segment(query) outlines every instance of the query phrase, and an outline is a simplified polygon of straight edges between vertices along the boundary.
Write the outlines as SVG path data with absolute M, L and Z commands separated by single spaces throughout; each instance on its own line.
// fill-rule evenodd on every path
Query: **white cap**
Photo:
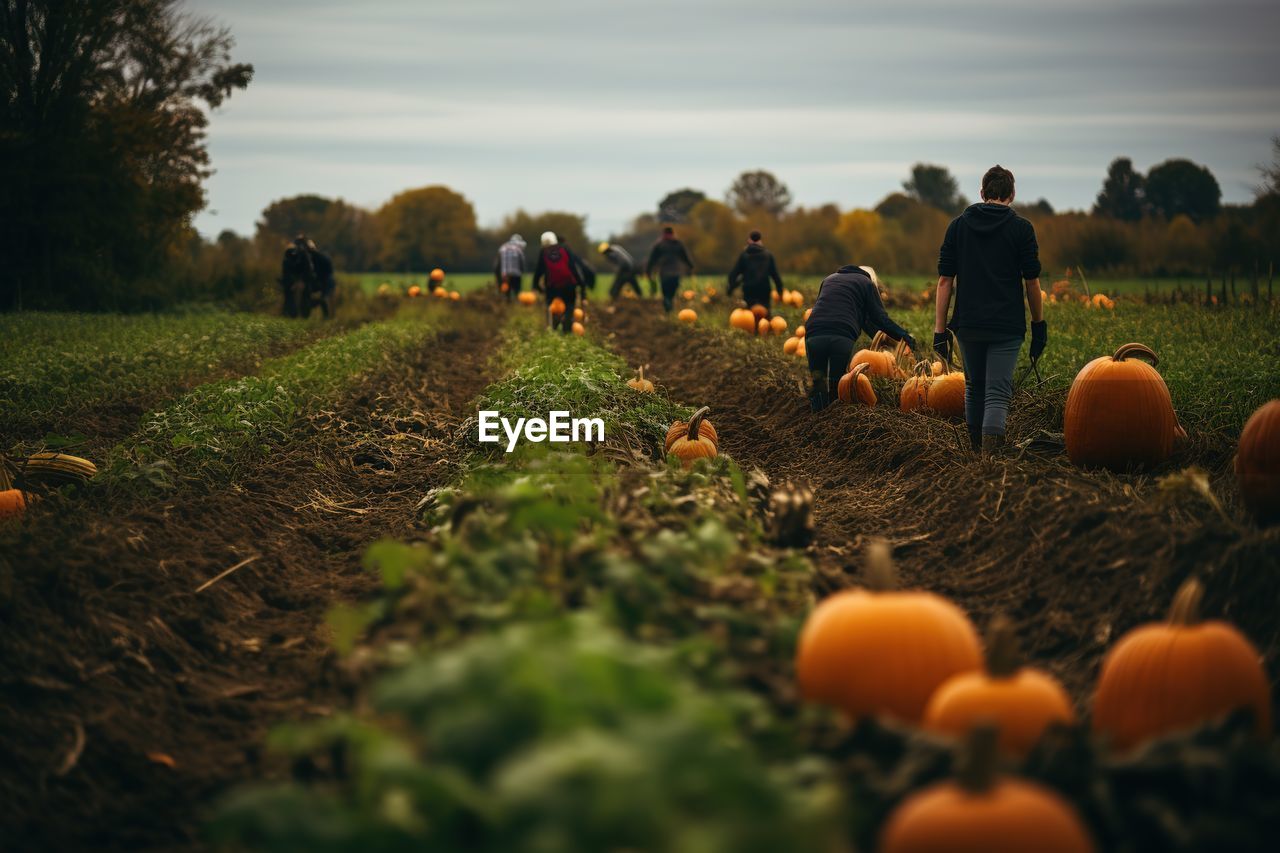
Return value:
M 542 248 L 556 245 L 558 241 L 555 233 L 551 231 L 547 231 L 542 233 L 540 240 Z

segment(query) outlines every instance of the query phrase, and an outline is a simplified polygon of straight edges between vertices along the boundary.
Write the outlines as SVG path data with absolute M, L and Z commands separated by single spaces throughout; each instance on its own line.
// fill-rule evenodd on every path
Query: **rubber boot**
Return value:
M 982 456 L 985 458 L 992 458 L 1002 456 L 1006 443 L 1006 436 L 1003 434 L 982 434 Z
M 982 450 L 982 442 L 983 438 L 980 427 L 976 429 L 970 427 L 969 434 L 971 442 L 971 448 L 975 454 L 981 454 Z

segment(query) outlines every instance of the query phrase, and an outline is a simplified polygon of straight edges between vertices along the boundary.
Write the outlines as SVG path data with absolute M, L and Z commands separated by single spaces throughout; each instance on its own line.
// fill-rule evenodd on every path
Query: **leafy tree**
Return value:
M 562 211 L 549 211 L 537 213 L 529 213 L 521 209 L 505 218 L 499 230 L 502 240 L 506 240 L 512 233 L 520 233 L 528 243 L 531 251 L 535 257 L 539 247 L 539 238 L 544 231 L 552 231 L 573 251 L 586 255 L 593 249 L 586 233 L 586 216 Z M 496 251 L 496 245 L 491 248 Z
M 907 194 L 919 201 L 947 213 L 956 213 L 967 207 L 967 200 L 959 192 L 959 183 L 946 167 L 932 164 L 918 163 L 912 167 L 910 179 L 903 182 L 903 187 Z
M 1053 216 L 1055 212 L 1054 209 L 1048 200 L 1044 198 L 1041 198 L 1028 208 L 1029 211 L 1042 216 Z
M 231 62 L 232 38 L 227 30 L 182 11 L 179 0 L 0 0 L 0 207 L 0 306 L 25 303 L 82 307 L 128 306 L 138 295 L 134 282 L 160 280 L 167 265 L 180 256 L 189 237 L 191 217 L 206 203 L 201 183 L 210 173 L 205 138 L 208 112 L 250 81 L 253 66 Z
M 729 206 L 715 200 L 705 198 L 690 211 L 688 225 L 680 230 L 679 235 L 702 269 L 727 273 L 732 267 L 744 246 L 746 235 L 746 228 Z M 654 240 L 651 233 L 644 251 L 645 255 Z M 643 263 L 644 255 L 638 258 Z
M 477 230 L 474 209 L 466 198 L 446 187 L 437 185 L 402 192 L 391 199 L 375 215 L 381 238 L 380 258 L 383 269 L 409 272 L 426 270 L 436 267 L 454 267 L 475 253 Z
M 778 217 L 790 206 L 792 199 L 789 188 L 770 172 L 763 170 L 742 172 L 732 184 L 727 194 L 727 201 L 732 208 L 744 216 L 757 216 L 762 214 L 774 218 Z
M 346 270 L 365 270 L 372 266 L 377 256 L 378 238 L 371 214 L 340 199 L 334 200 L 315 195 L 301 195 L 275 201 L 264 209 L 258 222 L 255 239 L 261 253 L 272 258 L 283 246 L 301 232 L 314 240 L 321 250 L 331 255 L 338 268 Z
M 1146 201 L 1153 213 L 1169 219 L 1184 213 L 1196 222 L 1202 222 L 1216 215 L 1221 208 L 1221 189 L 1216 179 L 1207 168 L 1185 159 L 1171 159 L 1152 168 L 1146 177 Z
M 841 216 L 835 232 L 851 262 L 875 265 L 884 265 L 889 260 L 884 251 L 886 226 L 882 215 L 872 210 L 855 209 L 845 213 Z
M 918 199 L 900 192 L 889 195 L 878 204 L 874 211 L 883 218 L 889 220 L 905 218 L 919 209 L 923 205 Z
M 836 232 L 841 220 L 840 212 L 836 206 L 830 204 L 814 208 L 799 208 L 791 212 L 778 223 L 778 236 L 774 243 L 780 265 L 784 270 L 813 275 L 826 275 L 852 260 L 845 246 Z
M 666 222 L 679 223 L 687 222 L 690 213 L 694 207 L 707 198 L 703 192 L 689 188 L 685 188 L 669 192 L 658 204 L 657 213 L 659 220 Z
M 1137 221 L 1142 218 L 1144 210 L 1145 178 L 1133 168 L 1132 161 L 1126 157 L 1119 157 L 1112 161 L 1102 188 L 1096 200 L 1094 210 L 1095 215 L 1126 221 Z

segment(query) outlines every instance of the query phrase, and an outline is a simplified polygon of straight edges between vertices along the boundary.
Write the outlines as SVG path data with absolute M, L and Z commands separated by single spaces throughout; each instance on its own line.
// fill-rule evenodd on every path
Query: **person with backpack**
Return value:
M 761 304 L 771 315 L 771 300 L 770 279 L 773 283 L 780 298 L 783 294 L 784 286 L 778 271 L 774 257 L 763 245 L 761 232 L 753 229 L 748 236 L 748 242 L 728 276 L 728 285 L 727 292 L 731 296 L 740 282 L 747 307 Z
M 672 310 L 682 275 L 693 273 L 694 265 L 683 243 L 675 237 L 674 229 L 670 226 L 665 226 L 660 239 L 652 247 L 646 266 L 646 275 L 652 289 L 654 270 L 658 269 L 664 310 L 668 312 Z
M 541 235 L 541 249 L 532 283 L 533 290 L 544 293 L 550 326 L 554 329 L 558 326 L 563 333 L 571 331 L 577 294 L 585 285 L 578 272 L 580 262 L 565 246 L 560 244 L 556 235 L 549 231 Z M 550 309 L 555 299 L 560 299 L 566 308 L 559 316 L 551 316 Z
M 970 206 L 948 225 L 939 253 L 935 316 L 934 351 L 944 360 L 950 357 L 950 331 L 954 331 L 962 352 L 966 382 L 965 413 L 972 449 L 985 455 L 997 454 L 1005 444 L 1006 422 L 1013 391 L 1013 374 L 1026 331 L 1024 298 L 1031 317 L 1030 359 L 1034 365 L 1047 346 L 1047 327 L 1043 317 L 1038 246 L 1034 226 L 1011 208 L 1015 195 L 1015 178 L 1010 171 L 997 165 L 988 170 L 981 181 L 981 202 Z M 953 290 L 955 295 L 955 311 L 947 321 Z
M 616 269 L 614 280 L 610 288 L 610 299 L 616 299 L 620 297 L 624 287 L 629 285 L 634 291 L 638 297 L 643 297 L 637 276 L 634 258 L 622 245 L 603 242 L 598 245 L 598 250 Z
M 500 292 L 510 301 L 515 300 L 520 292 L 526 263 L 525 249 L 527 244 L 523 237 L 517 233 L 499 247 L 494 266 L 495 282 Z
M 823 280 L 805 325 L 806 332 L 804 340 L 812 383 L 810 399 L 812 411 L 820 411 L 836 399 L 839 380 L 847 372 L 854 353 L 855 341 L 865 331 L 870 337 L 879 332 L 916 350 L 916 341 L 907 331 L 888 316 L 881 297 L 878 284 L 866 267 L 846 264 Z

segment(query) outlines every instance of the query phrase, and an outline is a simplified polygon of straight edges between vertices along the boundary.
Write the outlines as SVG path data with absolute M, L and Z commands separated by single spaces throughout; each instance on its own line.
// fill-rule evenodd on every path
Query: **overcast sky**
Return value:
M 236 59 L 255 64 L 255 80 L 214 115 L 209 140 L 215 174 L 208 184 L 209 207 L 196 221 L 206 235 L 228 228 L 249 234 L 260 210 L 274 199 L 310 191 L 374 208 L 402 189 L 442 182 L 468 197 L 487 226 L 517 207 L 585 212 L 592 236 L 608 236 L 675 187 L 692 186 L 720 199 L 736 173 L 769 168 L 790 186 L 797 203 L 868 207 L 899 186 L 916 160 L 947 164 L 973 198 L 982 172 L 996 161 L 1015 171 L 1022 201 L 1045 197 L 1057 208 L 1087 208 L 1114 156 L 1129 155 L 1141 170 L 1170 157 L 1186 157 L 1211 167 L 1229 201 L 1246 201 L 1280 125 L 1280 75 L 1274 49 L 1280 23 L 1278 0 L 964 0 L 628 0 L 340 0 L 191 0 L 190 8 L 230 27 L 237 40 Z

